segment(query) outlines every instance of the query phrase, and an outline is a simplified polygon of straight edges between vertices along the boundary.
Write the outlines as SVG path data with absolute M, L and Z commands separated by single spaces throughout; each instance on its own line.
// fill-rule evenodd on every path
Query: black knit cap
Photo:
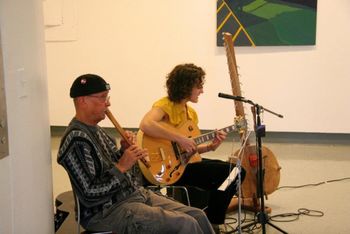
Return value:
M 101 77 L 97 75 L 93 74 L 84 74 L 75 79 L 70 89 L 70 97 L 75 98 L 75 97 L 84 96 L 105 91 L 110 90 L 110 85 Z

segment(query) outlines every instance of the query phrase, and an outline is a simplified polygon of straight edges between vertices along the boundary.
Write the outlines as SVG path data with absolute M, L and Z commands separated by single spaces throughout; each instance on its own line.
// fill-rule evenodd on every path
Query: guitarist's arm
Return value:
M 176 128 L 169 125 L 162 124 L 167 117 L 167 115 L 160 107 L 154 107 L 145 115 L 140 124 L 140 129 L 147 135 L 152 137 L 164 139 L 177 142 L 181 147 L 183 149 L 189 152 L 193 151 L 197 151 L 197 147 L 193 139 L 188 138 L 180 134 L 176 129 Z

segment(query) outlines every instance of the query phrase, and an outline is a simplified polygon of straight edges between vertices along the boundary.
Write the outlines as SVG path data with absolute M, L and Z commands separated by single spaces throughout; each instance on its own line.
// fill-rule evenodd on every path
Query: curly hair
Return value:
M 174 102 L 177 103 L 186 98 L 191 96 L 192 90 L 195 87 L 202 87 L 205 81 L 205 72 L 202 68 L 190 63 L 186 64 L 182 64 L 178 65 L 167 75 L 166 86 L 169 99 Z

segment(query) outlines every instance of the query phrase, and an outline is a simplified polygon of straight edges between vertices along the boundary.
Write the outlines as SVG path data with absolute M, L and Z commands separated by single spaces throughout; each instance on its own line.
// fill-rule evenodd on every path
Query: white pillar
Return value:
M 51 152 L 46 69 L 44 36 L 42 0 L 0 0 L 0 31 L 6 99 L 9 155 L 0 160 L 0 233 L 43 234 L 54 233 L 53 212 L 52 181 Z

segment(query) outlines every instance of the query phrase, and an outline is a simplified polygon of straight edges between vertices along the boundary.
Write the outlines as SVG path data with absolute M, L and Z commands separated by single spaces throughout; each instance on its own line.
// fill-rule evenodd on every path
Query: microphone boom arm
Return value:
M 252 101 L 241 96 L 235 96 L 223 93 L 218 93 L 218 97 L 229 99 L 230 99 L 243 102 L 248 103 L 254 106 L 259 107 L 258 109 L 261 111 L 263 110 L 268 112 L 274 115 L 275 115 L 280 118 L 283 118 L 284 116 L 280 114 L 274 112 L 257 104 Z

